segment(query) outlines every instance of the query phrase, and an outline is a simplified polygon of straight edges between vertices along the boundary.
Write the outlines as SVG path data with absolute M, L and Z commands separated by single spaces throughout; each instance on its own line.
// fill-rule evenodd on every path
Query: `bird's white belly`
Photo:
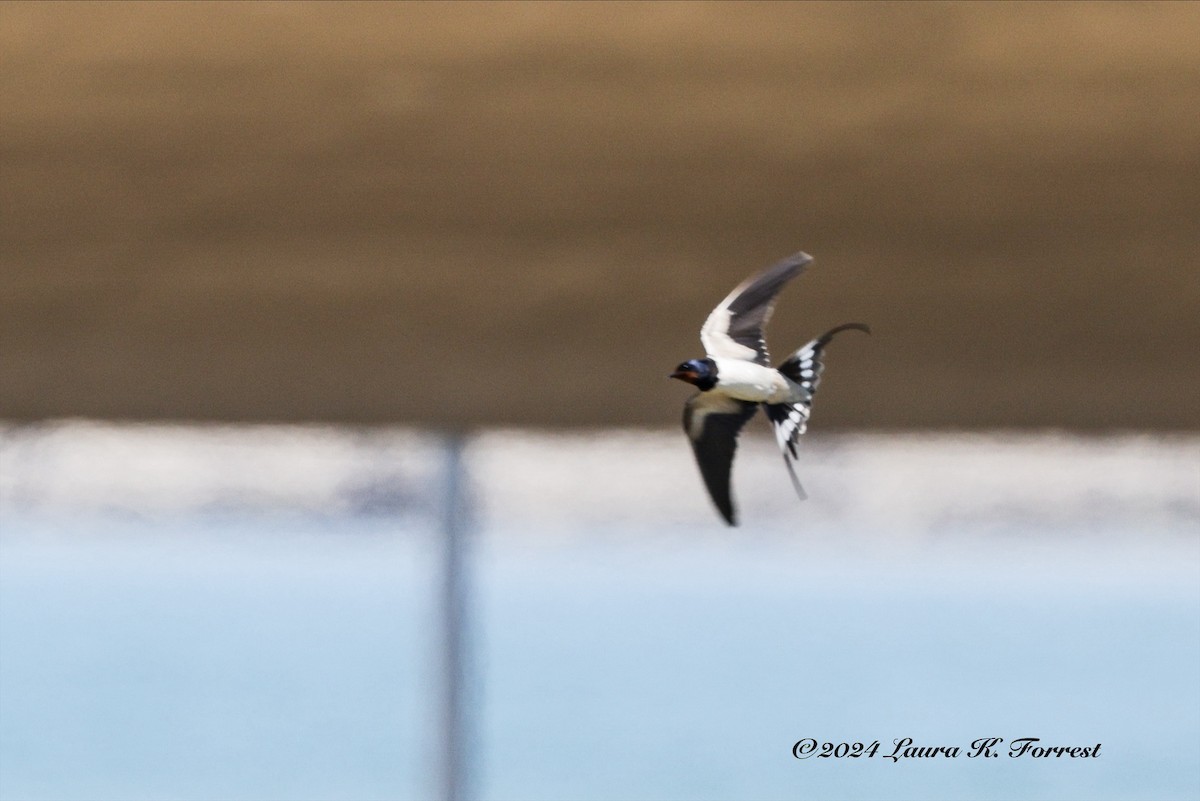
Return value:
M 724 394 L 737 399 L 746 401 L 775 403 L 787 400 L 791 392 L 786 379 L 775 370 L 752 362 L 738 360 L 714 359 L 717 366 L 718 390 Z

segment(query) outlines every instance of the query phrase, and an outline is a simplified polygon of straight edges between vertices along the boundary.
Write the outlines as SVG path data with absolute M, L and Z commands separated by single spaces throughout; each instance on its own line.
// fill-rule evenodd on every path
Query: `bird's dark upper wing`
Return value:
M 700 338 L 709 356 L 752 361 L 765 366 L 770 366 L 764 335 L 764 330 L 772 311 L 775 297 L 786 282 L 800 273 L 812 259 L 807 253 L 799 252 L 781 261 L 742 283 L 713 310 L 702 328 Z
M 706 486 L 713 501 L 724 518 L 731 525 L 737 525 L 730 487 L 731 472 L 738 434 L 747 421 L 755 414 L 758 404 L 702 392 L 689 399 L 685 405 L 683 422 Z

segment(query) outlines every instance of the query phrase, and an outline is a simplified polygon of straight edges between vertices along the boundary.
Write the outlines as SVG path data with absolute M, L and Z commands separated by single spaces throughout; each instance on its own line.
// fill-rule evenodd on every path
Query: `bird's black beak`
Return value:
M 685 382 L 694 384 L 699 377 L 698 371 L 692 370 L 676 370 L 667 377 L 678 379 Z

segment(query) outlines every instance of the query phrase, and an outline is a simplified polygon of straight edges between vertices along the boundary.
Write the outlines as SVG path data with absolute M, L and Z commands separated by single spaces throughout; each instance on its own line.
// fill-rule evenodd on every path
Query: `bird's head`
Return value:
M 717 370 L 715 362 L 707 357 L 702 359 L 692 359 L 681 364 L 668 376 L 697 386 L 702 392 L 710 389 L 717 384 Z

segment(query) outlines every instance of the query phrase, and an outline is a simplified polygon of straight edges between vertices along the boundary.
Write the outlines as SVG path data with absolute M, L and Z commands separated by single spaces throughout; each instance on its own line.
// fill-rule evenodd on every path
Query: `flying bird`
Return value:
M 668 376 L 694 385 L 700 390 L 684 404 L 683 427 L 690 440 L 703 480 L 717 509 L 729 525 L 738 525 L 730 488 L 731 470 L 739 433 L 762 404 L 770 420 L 795 490 L 802 500 L 807 497 L 792 465 L 798 459 L 797 440 L 805 432 L 823 367 L 822 352 L 836 334 L 849 328 L 871 333 L 867 324 L 848 323 L 835 327 L 790 354 L 777 368 L 771 368 L 764 333 L 777 295 L 786 282 L 800 274 L 813 258 L 800 251 L 741 283 L 710 313 L 699 334 L 707 356 L 683 362 Z

